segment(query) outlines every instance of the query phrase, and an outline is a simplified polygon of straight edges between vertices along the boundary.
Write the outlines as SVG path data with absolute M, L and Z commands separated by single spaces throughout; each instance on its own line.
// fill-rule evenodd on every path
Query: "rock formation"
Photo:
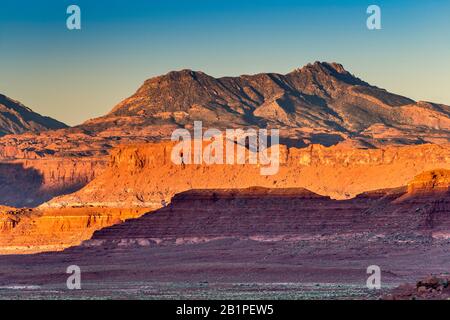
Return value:
M 91 244 L 103 243 L 111 240 L 114 245 L 132 243 L 157 244 L 166 243 L 170 245 L 202 242 L 231 237 L 259 241 L 295 241 L 323 236 L 350 235 L 354 237 L 370 234 L 386 237 L 393 237 L 400 234 L 415 241 L 423 237 L 440 241 L 450 240 L 450 214 L 450 198 L 448 192 L 443 193 L 430 188 L 427 193 L 417 194 L 404 187 L 367 192 L 347 200 L 334 200 L 326 196 L 322 196 L 302 188 L 279 188 L 271 189 L 258 187 L 246 188 L 191 190 L 174 195 L 171 203 L 156 211 L 151 211 L 156 207 L 126 208 L 91 207 L 87 205 L 70 208 L 47 208 L 14 210 L 10 208 L 4 208 L 0 220 L 2 228 L 0 234 L 0 253 L 24 253 L 60 250 L 89 239 L 94 231 L 103 229 L 94 233 Z M 447 169 L 425 173 L 415 178 L 410 185 L 423 180 L 423 176 L 448 175 Z M 119 223 L 131 218 L 137 218 L 123 223 Z
M 59 128 L 64 126 L 45 118 L 46 122 L 19 104 L 2 97 L 3 104 L 10 112 L 20 112 L 27 121 L 12 121 L 13 116 L 6 116 L 6 133 L 29 133 L 7 135 L 0 138 L 0 161 L 13 163 L 13 172 L 21 165 L 36 172 L 42 181 L 39 190 L 53 190 L 46 196 L 34 191 L 26 200 L 11 196 L 10 190 L 0 194 L 0 203 L 21 206 L 27 206 L 39 204 L 54 196 L 65 194 L 78 189 L 91 180 L 104 168 L 107 156 L 112 148 L 125 144 L 156 142 L 168 139 L 175 128 L 191 129 L 195 120 L 202 120 L 205 128 L 214 127 L 219 129 L 236 127 L 279 128 L 281 133 L 280 142 L 289 147 L 305 147 L 317 144 L 328 146 L 340 146 L 345 148 L 370 149 L 430 143 L 444 145 L 449 142 L 450 122 L 450 107 L 439 104 L 414 101 L 368 84 L 350 73 L 337 63 L 315 62 L 285 75 L 270 73 L 232 77 L 214 78 L 204 73 L 187 70 L 176 71 L 146 80 L 133 96 L 122 101 L 107 114 L 74 127 L 36 133 L 47 123 L 46 128 Z M 21 180 L 11 181 L 12 174 L 8 174 L 8 183 L 28 189 Z M 42 170 L 50 161 L 62 169 L 54 170 Z M 79 177 L 66 176 L 73 166 Z M 312 190 L 325 194 L 333 194 L 316 189 L 311 185 Z M 65 177 L 55 184 L 55 177 Z M 38 186 L 34 179 L 30 184 Z
M 450 288 L 449 284 L 450 280 L 450 276 L 447 274 L 440 275 L 431 275 L 419 281 L 414 285 L 404 284 L 398 287 L 391 291 L 391 293 L 383 297 L 384 299 L 391 300 L 446 300 L 450 299 Z
M 59 195 L 74 192 L 80 189 L 93 179 L 97 174 L 103 170 L 107 163 L 107 159 L 94 157 L 77 159 L 72 157 L 62 158 L 29 159 L 4 161 L 0 162 L 0 203 L 15 207 L 34 207 Z
M 34 112 L 20 103 L 0 94 L 0 136 L 8 134 L 18 134 L 26 132 L 38 132 L 51 129 L 58 129 L 67 127 L 65 124 L 49 117 L 45 117 L 39 114 Z
M 435 192 L 436 205 L 430 208 L 428 195 L 434 193 L 432 188 L 422 200 L 423 193 L 411 194 L 406 187 L 369 192 L 349 200 L 334 200 L 299 188 L 283 189 L 251 188 L 243 189 L 192 190 L 176 195 L 168 206 L 142 216 L 95 232 L 91 239 L 64 251 L 22 256 L 0 256 L 0 263 L 4 272 L 0 274 L 0 285 L 21 284 L 43 286 L 26 294 L 46 295 L 52 287 L 51 294 L 72 297 L 76 293 L 54 290 L 65 286 L 67 265 L 76 264 L 82 268 L 83 297 L 133 297 L 148 298 L 179 297 L 244 297 L 319 298 L 374 298 L 393 286 L 432 274 L 440 274 L 447 271 L 449 236 L 443 237 L 439 232 L 450 228 L 450 193 Z M 421 282 L 412 294 L 420 292 L 422 297 L 447 297 L 447 283 L 432 279 Z M 370 292 L 366 289 L 367 269 L 369 265 L 381 266 L 383 292 Z M 84 216 L 79 222 L 72 217 L 75 227 L 88 223 Z M 436 218 L 433 224 L 427 224 L 430 216 Z M 64 224 L 63 231 L 68 233 L 70 225 Z M 427 173 L 415 179 L 423 181 L 423 176 L 434 176 Z M 414 199 L 404 199 L 407 194 L 414 195 Z M 8 291 L 3 290 L 0 294 L 7 295 Z M 36 220 L 36 225 L 45 224 Z M 444 176 L 449 173 L 438 171 Z
M 3 207 L 0 210 L 0 255 L 5 254 L 27 254 L 45 251 L 59 251 L 67 248 L 71 246 L 79 245 L 83 240 L 89 239 L 94 231 L 114 224 L 121 223 L 127 219 L 138 217 L 149 210 L 144 208 L 136 209 L 92 208 L 74 208 L 41 210 L 37 209 L 18 209 Z
M 440 193 L 432 187 L 428 188 L 428 195 L 434 194 L 434 201 L 416 194 L 413 200 L 405 196 L 413 194 L 407 187 L 379 190 L 363 193 L 352 199 L 346 200 L 335 200 L 314 193 L 305 189 L 293 188 L 270 189 L 258 187 L 243 189 L 217 189 L 191 190 L 175 195 L 170 205 L 139 218 L 95 232 L 92 240 L 111 240 L 123 242 L 141 240 L 146 240 L 153 244 L 158 245 L 166 242 L 175 244 L 210 241 L 215 239 L 232 237 L 252 239 L 258 241 L 292 241 L 317 236 L 333 236 L 347 234 L 354 236 L 365 233 L 376 233 L 380 236 L 387 236 L 391 234 L 418 235 L 450 239 L 450 233 L 445 238 L 441 232 L 450 229 L 450 192 Z M 435 170 L 417 175 L 409 185 L 422 181 L 424 176 L 429 176 L 431 181 L 434 174 L 448 176 L 450 170 Z M 450 186 L 450 179 L 445 184 Z
M 448 142 L 450 126 L 450 107 L 426 102 L 415 102 L 410 99 L 390 93 L 385 90 L 372 86 L 349 73 L 340 64 L 315 62 L 285 75 L 271 73 L 234 77 L 214 78 L 204 73 L 187 70 L 173 72 L 147 80 L 134 95 L 118 104 L 111 112 L 103 117 L 86 122 L 83 127 L 95 131 L 106 131 L 113 123 L 126 124 L 137 127 L 156 125 L 190 127 L 195 120 L 201 120 L 206 127 L 220 128 L 257 126 L 281 128 L 288 143 L 298 144 L 300 139 L 304 144 L 319 143 L 330 146 L 344 140 L 352 140 L 356 143 L 368 145 L 405 144 L 413 144 L 431 142 Z
M 422 192 L 425 193 L 430 192 L 435 193 L 439 191 L 447 192 L 450 184 L 450 172 L 447 170 L 441 170 L 437 169 L 432 171 L 425 172 L 419 175 L 412 181 L 408 185 L 408 189 L 409 193 L 413 193 L 414 194 Z
M 175 71 L 145 81 L 135 94 L 119 103 L 111 112 L 101 117 L 89 120 L 79 126 L 56 132 L 50 132 L 34 137 L 34 151 L 39 155 L 69 155 L 86 156 L 103 154 L 111 146 L 130 141 L 138 142 L 155 141 L 169 138 L 174 129 L 182 127 L 191 128 L 194 121 L 202 121 L 205 127 L 223 128 L 246 127 L 273 127 L 282 129 L 283 141 L 289 146 L 305 146 L 311 144 L 334 145 L 343 141 L 362 148 L 386 145 L 401 145 L 429 143 L 445 143 L 449 141 L 450 119 L 450 106 L 425 102 L 417 102 L 370 85 L 354 76 L 337 63 L 315 62 L 285 75 L 270 73 L 234 77 L 214 78 L 204 73 L 187 70 Z M 19 136 L 0 140 L 0 146 L 16 149 L 15 153 L 22 155 L 27 146 L 26 140 Z M 0 155 L 6 153 L 0 147 Z
M 350 198 L 367 191 L 404 186 L 416 175 L 424 171 L 439 168 L 450 169 L 450 150 L 448 146 L 427 145 L 396 147 L 365 150 L 338 146 L 328 147 L 313 145 L 302 149 L 280 147 L 280 168 L 278 174 L 271 176 L 261 176 L 259 165 L 197 165 L 193 164 L 177 165 L 170 160 L 174 142 L 163 142 L 119 147 L 112 151 L 108 168 L 88 185 L 79 191 L 69 195 L 55 198 L 44 205 L 53 207 L 89 205 L 121 207 L 161 207 L 162 201 L 168 202 L 175 194 L 192 189 L 227 189 L 257 186 L 269 188 L 305 188 L 319 194 L 339 199 Z
M 442 273 L 447 266 L 450 220 L 450 106 L 414 101 L 368 84 L 347 71 L 340 64 L 316 62 L 284 75 L 274 73 L 217 78 L 189 70 L 174 72 L 147 80 L 135 94 L 121 102 L 107 115 L 70 128 L 52 119 L 43 117 L 4 96 L 0 96 L 0 205 L 0 228 L 0 263 L 5 271 L 0 274 L 0 286 L 15 281 L 19 283 L 60 281 L 54 276 L 70 262 L 88 267 L 85 279 L 102 283 L 106 280 L 170 283 L 200 281 L 254 283 L 304 281 L 365 283 L 367 265 L 381 265 L 387 282 L 406 282 L 428 273 Z M 280 128 L 280 168 L 276 175 L 262 176 L 258 164 L 175 164 L 171 159 L 174 142 L 167 141 L 175 128 L 190 129 L 196 120 L 201 120 L 205 128 Z M 448 287 L 435 287 L 435 280 L 423 282 L 414 290 L 433 294 Z M 14 254 L 50 253 L 24 256 Z

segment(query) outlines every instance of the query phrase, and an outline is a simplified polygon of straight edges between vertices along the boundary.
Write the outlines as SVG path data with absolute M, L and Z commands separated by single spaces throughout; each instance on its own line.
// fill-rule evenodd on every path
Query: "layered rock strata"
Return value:
M 111 154 L 109 166 L 103 173 L 81 190 L 69 195 L 55 198 L 44 205 L 52 207 L 91 205 L 135 207 L 143 206 L 157 208 L 168 202 L 175 194 L 192 189 L 224 189 L 243 188 L 256 186 L 270 188 L 305 188 L 319 194 L 338 199 L 348 199 L 366 191 L 404 186 L 416 175 L 424 171 L 439 168 L 450 169 L 450 150 L 449 146 L 427 145 L 400 147 L 390 147 L 368 150 L 338 147 L 326 147 L 315 145 L 300 149 L 280 146 L 280 166 L 277 174 L 269 176 L 261 175 L 261 165 L 244 164 L 242 165 L 196 164 L 177 165 L 171 160 L 172 150 L 175 144 L 170 142 L 130 145 L 117 148 Z
M 121 223 L 128 219 L 138 217 L 149 210 L 144 208 L 134 209 L 92 208 L 74 208 L 41 210 L 37 209 L 18 209 L 2 207 L 0 213 L 0 254 L 27 254 L 45 251 L 59 251 L 71 246 L 79 245 L 83 240 L 89 239 L 94 231 L 114 224 Z

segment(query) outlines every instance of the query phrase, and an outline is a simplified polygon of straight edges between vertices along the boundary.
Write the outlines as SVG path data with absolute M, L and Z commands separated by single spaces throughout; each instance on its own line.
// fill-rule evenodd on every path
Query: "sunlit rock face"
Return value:
M 5 254 L 29 254 L 38 252 L 55 251 L 60 251 L 71 246 L 79 245 L 81 242 L 90 238 L 93 232 L 99 229 L 123 222 L 128 219 L 138 217 L 149 210 L 144 208 L 136 209 L 100 208 L 73 208 L 51 209 L 44 210 L 36 209 L 19 209 L 4 207 L 0 207 L 0 255 Z
M 140 206 L 157 208 L 170 201 L 175 194 L 192 189 L 225 189 L 244 188 L 256 186 L 270 188 L 305 188 L 318 194 L 338 199 L 348 199 L 367 191 L 404 186 L 420 173 L 437 168 L 450 168 L 450 150 L 449 146 L 426 145 L 384 148 L 364 150 L 339 146 L 329 147 L 315 145 L 299 149 L 280 146 L 280 165 L 278 173 L 268 176 L 261 175 L 260 165 L 245 164 L 241 165 L 197 165 L 193 164 L 183 165 L 174 164 L 170 158 L 175 142 L 162 142 L 125 146 L 116 148 L 111 153 L 108 167 L 84 188 L 72 194 L 55 198 L 45 204 L 50 207 L 94 205 L 136 207 Z
M 346 70 L 339 63 L 315 62 L 286 74 L 265 73 L 235 77 L 214 78 L 204 73 L 190 70 L 175 71 L 146 80 L 136 93 L 122 101 L 107 114 L 70 128 L 50 118 L 39 116 L 20 104 L 4 96 L 0 96 L 0 104 L 3 111 L 0 120 L 0 135 L 8 134 L 0 138 L 0 162 L 8 164 L 14 174 L 6 172 L 7 182 L 0 182 L 0 204 L 19 206 L 36 206 L 56 196 L 76 191 L 88 183 L 106 167 L 108 154 L 115 147 L 132 143 L 144 143 L 168 140 L 175 129 L 180 128 L 192 129 L 194 121 L 202 121 L 204 128 L 280 128 L 280 142 L 288 147 L 302 148 L 315 145 L 340 147 L 346 149 L 368 149 L 381 149 L 393 146 L 420 145 L 430 143 L 444 145 L 450 141 L 450 106 L 426 102 L 417 102 L 371 85 Z M 344 190 L 337 190 L 331 185 L 331 192 L 317 186 L 313 185 L 302 185 L 322 194 L 343 197 L 367 190 L 346 186 Z M 16 187 L 27 190 L 26 197 L 13 196 Z M 373 156 L 368 150 L 366 155 L 358 155 L 357 164 Z M 300 161 L 306 165 L 310 160 L 306 154 Z M 333 186 L 333 173 L 327 173 Z M 373 188 L 385 187 L 374 182 Z M 342 160 L 352 165 L 350 157 Z M 405 178 L 395 185 L 406 183 Z M 26 186 L 23 181 L 28 181 L 30 185 Z M 299 186 L 288 184 L 279 186 Z

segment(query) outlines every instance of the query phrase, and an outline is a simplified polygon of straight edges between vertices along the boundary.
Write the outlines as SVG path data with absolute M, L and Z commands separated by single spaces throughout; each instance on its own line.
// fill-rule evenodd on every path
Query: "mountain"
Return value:
M 202 120 L 205 128 L 231 128 L 235 127 L 280 128 L 280 143 L 290 147 L 304 148 L 318 144 L 347 149 L 371 149 L 357 159 L 351 160 L 352 150 L 346 152 L 349 158 L 339 159 L 346 164 L 363 161 L 373 151 L 382 156 L 386 148 L 402 146 L 432 144 L 444 145 L 450 142 L 450 107 L 439 104 L 414 101 L 371 85 L 355 76 L 338 63 L 315 62 L 284 75 L 272 73 L 215 78 L 204 73 L 188 70 L 176 71 L 146 80 L 136 93 L 121 102 L 107 114 L 74 127 L 36 133 L 30 132 L 0 137 L 0 168 L 4 181 L 0 181 L 0 203 L 17 206 L 39 204 L 55 196 L 79 189 L 93 179 L 106 167 L 111 150 L 119 145 L 158 142 L 169 139 L 175 128 L 190 128 L 195 120 Z M 24 181 L 32 181 L 24 196 L 16 190 L 24 190 Z M 345 190 L 333 190 L 341 197 Z M 11 101 L 3 97 L 7 105 L 12 105 Z M 435 163 L 448 163 L 442 159 Z M 14 110 L 29 110 L 18 107 Z
M 293 137 L 292 141 L 303 141 L 305 145 L 312 143 L 332 145 L 345 140 L 354 140 L 365 146 L 378 146 L 384 144 L 418 144 L 426 142 L 447 142 L 450 137 L 450 106 L 424 102 L 416 102 L 411 99 L 391 93 L 367 83 L 346 71 L 342 65 L 336 63 L 316 62 L 284 75 L 272 73 L 232 77 L 215 78 L 204 73 L 187 70 L 173 72 L 147 80 L 135 94 L 119 103 L 108 115 L 85 122 L 81 127 L 89 131 L 102 132 L 110 130 L 111 126 L 120 126 L 129 130 L 133 128 L 173 126 L 190 128 L 195 120 L 203 121 L 204 126 L 217 128 L 242 127 L 258 127 L 281 128 L 285 137 Z
M 20 134 L 26 132 L 39 132 L 44 130 L 65 128 L 68 126 L 63 123 L 49 117 L 46 117 L 34 112 L 19 102 L 9 98 L 4 95 L 0 94 L 0 136 L 10 134 Z
M 450 106 L 426 102 L 417 102 L 368 84 L 345 70 L 343 66 L 337 63 L 315 62 L 284 75 L 272 73 L 215 78 L 204 73 L 188 70 L 176 71 L 146 80 L 136 93 L 121 102 L 104 116 L 89 120 L 80 125 L 62 130 L 45 132 L 38 135 L 19 135 L 0 140 L 0 158 L 20 158 L 105 156 L 110 149 L 118 144 L 167 140 L 176 128 L 191 128 L 195 120 L 203 121 L 204 128 L 280 128 L 280 142 L 288 146 L 303 147 L 313 144 L 329 146 L 341 144 L 359 148 L 376 148 L 395 145 L 399 146 L 432 143 L 442 144 L 450 142 Z M 55 127 L 62 127 L 61 123 L 56 123 Z

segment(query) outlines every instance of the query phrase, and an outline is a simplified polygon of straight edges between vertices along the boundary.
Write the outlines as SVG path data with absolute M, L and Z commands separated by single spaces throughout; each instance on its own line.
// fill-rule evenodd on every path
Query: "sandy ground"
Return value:
M 260 242 L 247 240 L 227 239 L 212 241 L 204 243 L 162 246 L 136 246 L 109 248 L 73 248 L 59 253 L 41 254 L 25 256 L 0 256 L 1 271 L 0 276 L 0 299 L 22 298 L 27 299 L 45 298 L 66 299 L 90 298 L 141 299 L 246 299 L 375 299 L 388 290 L 402 283 L 414 281 L 431 273 L 448 272 L 450 264 L 449 241 L 412 241 L 406 242 L 393 239 L 371 240 L 365 234 L 344 240 L 332 240 L 285 242 Z M 366 289 L 366 268 L 370 265 L 379 265 L 382 271 L 382 289 L 374 291 Z M 81 267 L 82 290 L 67 290 L 66 285 L 66 267 L 74 264 Z

